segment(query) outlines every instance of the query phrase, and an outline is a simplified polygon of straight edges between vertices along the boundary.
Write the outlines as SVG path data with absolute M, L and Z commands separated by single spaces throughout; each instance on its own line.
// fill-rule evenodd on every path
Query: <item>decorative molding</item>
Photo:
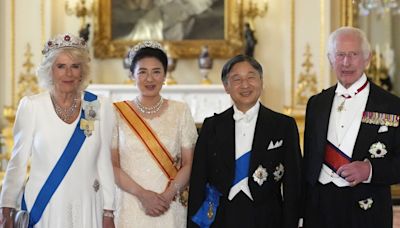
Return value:
M 353 4 L 354 0 L 341 0 L 340 5 L 341 12 L 340 23 L 343 26 L 353 26 L 354 24 L 354 9 L 357 7 L 353 7 Z
M 325 70 L 326 56 L 325 52 L 326 48 L 326 38 L 325 36 L 326 32 L 325 13 L 325 0 L 320 0 L 320 45 L 320 55 L 319 57 L 320 77 L 323 77 L 325 74 Z M 317 90 L 318 88 L 318 83 L 317 81 L 316 88 Z
M 31 51 L 31 47 L 29 43 L 28 42 L 26 50 L 24 55 L 26 60 L 23 64 L 23 68 L 25 68 L 25 72 L 19 75 L 17 91 L 17 96 L 18 102 L 22 97 L 26 96 L 36 94 L 40 92 L 39 89 L 37 78 L 35 74 L 31 72 L 31 70 L 34 66 L 34 65 L 31 61 L 31 59 L 33 55 Z
M 15 44 L 15 0 L 11 0 L 11 45 L 11 94 L 12 92 L 11 99 L 11 106 L 12 108 L 16 107 L 16 106 L 17 100 L 16 102 L 15 84 L 16 80 L 15 75 L 15 47 L 16 49 Z
M 41 26 L 41 44 L 44 44 L 46 40 L 45 33 L 46 35 L 45 24 L 45 0 L 41 0 L 40 7 Z
M 290 10 L 291 14 L 291 32 L 290 30 L 291 36 L 291 102 L 290 109 L 295 107 L 295 102 L 295 58 L 295 33 L 295 0 L 291 0 L 291 6 Z
M 308 100 L 312 95 L 317 93 L 317 78 L 316 74 L 312 70 L 314 65 L 311 59 L 312 55 L 310 45 L 306 43 L 305 52 L 303 55 L 305 59 L 302 65 L 304 71 L 299 74 L 298 78 L 296 94 L 296 107 L 300 107 L 299 106 L 304 108 L 307 103 Z

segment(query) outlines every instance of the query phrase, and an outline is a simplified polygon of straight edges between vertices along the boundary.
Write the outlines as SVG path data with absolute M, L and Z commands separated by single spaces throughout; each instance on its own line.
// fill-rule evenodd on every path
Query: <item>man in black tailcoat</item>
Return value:
M 390 185 L 400 182 L 400 130 L 399 126 L 400 104 L 400 99 L 380 88 L 368 80 L 364 72 L 369 63 L 371 56 L 370 46 L 364 32 L 358 29 L 350 27 L 342 27 L 332 33 L 328 40 L 328 57 L 337 78 L 337 84 L 310 98 L 307 105 L 304 144 L 304 181 L 305 199 L 304 228 L 359 228 L 392 228 L 392 206 Z
M 190 185 L 188 216 L 188 227 L 204 227 L 233 228 L 237 227 L 256 228 L 277 228 L 282 227 L 293 228 L 297 227 L 301 185 L 300 176 L 301 155 L 299 145 L 298 131 L 294 119 L 271 110 L 262 105 L 259 100 L 263 88 L 262 69 L 260 64 L 250 56 L 238 55 L 229 60 L 224 66 L 222 72 L 222 81 L 226 91 L 231 97 L 233 101 L 233 106 L 221 113 L 205 119 L 195 149 Z

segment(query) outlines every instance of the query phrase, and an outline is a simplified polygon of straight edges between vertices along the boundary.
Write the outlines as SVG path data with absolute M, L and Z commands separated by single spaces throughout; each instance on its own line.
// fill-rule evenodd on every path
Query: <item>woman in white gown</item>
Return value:
M 117 126 L 114 132 L 112 154 L 115 178 L 117 185 L 116 227 L 121 228 L 141 227 L 164 228 L 181 228 L 186 227 L 186 216 L 187 210 L 182 193 L 188 183 L 192 164 L 193 148 L 198 135 L 188 106 L 181 102 L 165 99 L 159 94 L 166 76 L 167 58 L 159 43 L 148 41 L 136 45 L 130 52 L 131 72 L 139 91 L 139 95 L 133 100 L 114 103 L 117 113 Z
M 44 56 L 43 61 L 37 70 L 39 81 L 48 91 L 36 95 L 25 97 L 21 100 L 18 108 L 14 130 L 14 147 L 11 159 L 8 164 L 0 199 L 0 227 L 11 227 L 12 220 L 10 213 L 13 208 L 25 207 L 30 215 L 30 227 L 41 228 L 67 227 L 72 228 L 91 228 L 102 227 L 113 228 L 114 193 L 115 189 L 111 159 L 111 144 L 113 124 L 115 118 L 110 101 L 84 91 L 89 83 L 89 55 L 85 41 L 78 37 L 68 34 L 63 34 L 55 37 L 47 42 L 43 51 Z M 29 180 L 26 180 L 29 158 L 30 162 Z

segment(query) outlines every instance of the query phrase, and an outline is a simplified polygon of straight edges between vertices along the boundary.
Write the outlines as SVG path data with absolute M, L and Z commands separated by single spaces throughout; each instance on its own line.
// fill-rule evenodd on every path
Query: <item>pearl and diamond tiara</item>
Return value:
M 45 45 L 43 51 L 42 49 L 42 54 L 46 56 L 52 51 L 61 48 L 69 47 L 87 50 L 87 44 L 85 40 L 84 39 L 77 36 L 72 35 L 72 34 L 67 33 L 65 34 L 60 34 L 48 40 Z
M 149 48 L 158 49 L 164 52 L 165 54 L 165 52 L 162 47 L 160 43 L 156 41 L 152 41 L 148 40 L 149 41 L 143 41 L 137 44 L 132 48 L 129 50 L 129 54 L 128 56 L 129 60 L 129 64 L 131 64 L 134 57 L 139 50 L 145 48 Z

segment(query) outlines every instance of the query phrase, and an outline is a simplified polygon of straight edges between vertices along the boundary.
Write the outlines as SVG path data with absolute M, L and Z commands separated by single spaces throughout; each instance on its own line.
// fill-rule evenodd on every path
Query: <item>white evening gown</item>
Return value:
M 120 116 L 121 115 L 117 114 L 117 130 L 114 134 L 114 138 L 113 147 L 119 147 L 120 162 L 121 168 L 134 180 L 144 188 L 159 193 L 164 191 L 168 183 L 168 179 L 155 162 L 137 136 Z M 168 99 L 168 106 L 159 117 L 151 119 L 145 119 L 147 123 L 157 135 L 159 140 L 163 143 L 173 157 L 180 157 L 181 152 L 181 148 L 193 148 L 197 138 L 197 133 L 194 122 L 189 109 L 186 104 Z M 159 217 L 152 217 L 145 214 L 140 202 L 136 197 L 118 188 L 116 195 L 116 228 L 182 228 L 186 227 L 186 222 L 187 208 L 182 206 L 179 202 L 173 201 L 168 211 Z
M 110 102 L 106 99 L 98 98 L 100 102 L 100 120 L 95 120 L 95 129 L 92 135 L 86 139 L 69 170 L 49 202 L 35 228 L 102 228 L 103 209 L 114 209 L 114 193 L 115 189 L 111 159 L 111 144 L 114 115 Z M 21 203 L 21 194 L 26 174 L 26 166 L 31 155 L 31 167 L 28 181 L 25 188 L 25 198 L 28 210 L 32 207 L 35 199 L 48 176 L 64 150 L 78 122 L 79 117 L 71 124 L 65 123 L 58 117 L 53 108 L 49 92 L 23 98 L 20 103 L 14 128 L 14 145 L 13 155 L 8 165 L 7 173 L 4 182 L 0 202 L 0 207 L 15 207 Z M 100 184 L 99 188 L 93 187 L 96 179 Z

